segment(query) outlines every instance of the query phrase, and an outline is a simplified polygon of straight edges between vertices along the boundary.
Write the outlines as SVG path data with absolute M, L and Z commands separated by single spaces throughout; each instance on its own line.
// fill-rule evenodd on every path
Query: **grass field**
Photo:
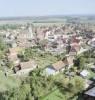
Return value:
M 57 88 L 56 90 L 52 92 L 42 99 L 39 100 L 67 100 L 67 99 L 69 95 L 70 94 L 66 95 L 62 94 Z M 77 96 L 76 96 L 71 100 L 77 100 Z M 82 100 L 81 98 L 80 100 Z
M 11 76 L 7 76 L 7 78 L 4 74 L 4 72 L 0 71 L 0 92 L 2 92 L 13 88 L 17 88 L 20 84 L 20 80 L 16 78 Z
M 64 25 L 65 23 L 63 20 L 62 22 L 60 21 L 58 22 L 41 22 L 33 23 L 34 26 L 51 26 L 55 25 L 59 26 L 60 25 Z
M 40 100 L 65 100 L 64 97 L 58 89 L 49 94 L 45 97 L 42 99 Z
M 52 91 L 42 98 L 39 100 L 78 100 L 78 97 L 81 98 L 79 100 L 82 100 L 81 96 L 79 97 L 79 96 L 72 93 L 66 92 L 67 91 L 62 92 L 59 88 L 58 90 L 58 86 L 56 89 Z M 63 76 L 65 75 L 61 73 L 55 76 L 57 80 L 60 79 L 61 80 L 67 77 Z M 81 77 L 79 76 L 74 76 L 76 77 L 72 77 L 71 82 L 72 80 L 72 84 L 74 82 L 77 77 L 77 79 Z M 73 99 L 68 99 L 71 98 Z M 59 77 L 59 78 L 58 79 L 58 77 Z M 64 79 L 64 81 L 65 81 L 65 80 Z
M 35 59 L 37 63 L 39 66 L 39 67 L 43 68 L 49 65 L 54 63 L 58 60 L 57 57 L 50 55 L 45 55 L 45 57 L 35 57 Z

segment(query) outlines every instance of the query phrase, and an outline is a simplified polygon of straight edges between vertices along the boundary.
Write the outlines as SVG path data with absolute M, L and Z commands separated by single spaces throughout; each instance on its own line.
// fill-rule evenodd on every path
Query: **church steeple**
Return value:
M 28 28 L 29 33 L 32 34 L 33 34 L 33 25 L 30 24 Z
M 34 28 L 33 24 L 28 24 L 28 33 L 31 39 L 35 38 L 34 37 L 34 35 L 33 28 Z

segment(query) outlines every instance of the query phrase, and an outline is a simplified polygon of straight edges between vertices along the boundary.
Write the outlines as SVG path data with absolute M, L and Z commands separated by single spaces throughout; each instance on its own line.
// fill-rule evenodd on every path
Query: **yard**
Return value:
M 67 98 L 70 98 L 70 100 L 77 100 L 78 99 L 78 95 L 77 92 L 73 93 L 73 89 L 72 92 L 68 92 L 67 90 L 65 90 L 65 88 L 64 88 L 64 91 L 61 91 L 60 88 L 58 85 L 57 88 L 50 92 L 42 98 L 40 100 L 67 100 Z M 61 73 L 54 76 L 54 80 L 59 80 L 61 82 L 62 79 L 64 83 L 63 84 L 66 84 L 66 83 L 70 82 L 70 83 L 73 83 L 76 82 L 76 79 L 78 80 L 79 79 L 79 80 L 82 79 L 83 82 L 83 79 L 80 76 L 75 76 L 75 77 L 73 77 L 69 80 L 69 77 L 66 77 L 66 75 L 62 73 Z M 74 87 L 77 91 L 78 87 L 76 88 L 76 86 Z M 80 83 L 80 80 L 79 83 L 81 85 L 82 83 Z M 79 99 L 82 100 L 82 99 Z M 67 92 L 66 92 L 67 91 Z M 81 97 L 80 98 L 81 98 Z
M 5 77 L 4 72 L 0 71 L 0 92 L 1 92 L 11 89 L 19 87 L 20 83 L 20 80 L 14 77 L 10 76 L 6 76 Z
M 56 90 L 46 96 L 45 98 L 41 99 L 42 100 L 68 100 L 66 99 L 69 95 L 70 94 L 66 95 L 62 94 L 57 88 Z M 77 100 L 77 96 L 76 96 L 71 100 Z M 81 100 L 82 100 L 82 99 L 81 98 Z
M 33 49 L 30 48 L 26 49 L 24 54 L 23 57 L 25 59 L 34 59 L 37 63 L 40 68 L 43 68 L 51 64 L 56 62 L 58 59 L 57 57 L 49 53 L 45 52 L 43 52 L 43 53 L 37 50 L 38 49 Z
M 53 91 L 46 96 L 42 99 L 40 100 L 65 100 L 65 99 L 62 93 L 57 89 Z
M 43 57 L 39 57 L 41 56 L 35 57 L 35 59 L 36 61 L 39 66 L 39 67 L 43 68 L 51 64 L 56 62 L 57 61 L 57 57 L 50 55 L 46 55 Z

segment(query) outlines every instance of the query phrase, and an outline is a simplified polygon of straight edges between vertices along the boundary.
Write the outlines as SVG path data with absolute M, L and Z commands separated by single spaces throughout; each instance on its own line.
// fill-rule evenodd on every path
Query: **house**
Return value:
M 88 90 L 84 93 L 84 100 L 95 100 L 95 87 L 92 88 Z
M 16 48 L 10 48 L 8 49 L 8 53 L 11 55 L 17 55 L 22 49 L 18 47 L 14 47 Z
M 18 57 L 16 56 L 18 55 L 8 55 L 7 57 L 8 61 L 13 62 L 14 66 L 15 66 L 19 65 L 20 61 Z
M 74 58 L 76 58 L 72 55 L 66 55 L 64 59 L 63 57 L 63 61 L 65 62 L 66 66 L 68 66 L 68 68 L 72 67 L 74 63 Z
M 71 43 L 78 43 L 79 45 L 80 41 L 80 40 L 75 37 L 77 36 L 72 36 L 71 41 Z
M 64 41 L 62 37 L 59 37 L 56 39 L 58 46 L 59 49 L 64 47 Z
M 73 64 L 74 57 L 72 56 L 67 56 L 61 61 L 59 61 L 49 66 L 45 69 L 45 72 L 49 75 L 54 75 L 60 72 L 61 71 L 65 71 L 63 70 L 67 67 L 68 68 L 70 68 Z
M 31 40 L 33 38 L 33 34 L 31 30 L 31 29 L 27 30 L 23 30 L 22 32 L 19 33 L 21 34 L 18 34 L 17 39 L 18 39 Z M 30 31 L 31 31 L 31 32 L 30 33 Z
M 53 42 L 55 40 L 55 36 L 53 32 L 51 31 L 47 31 L 45 36 L 45 40 L 46 39 L 51 42 Z
M 24 41 L 22 37 L 21 39 L 17 39 L 17 45 L 22 48 L 26 47 L 25 44 L 26 46 L 27 41 L 25 38 Z
M 13 40 L 15 40 L 15 36 L 12 34 L 11 33 L 8 37 L 8 39 Z
M 80 72 L 80 75 L 85 78 L 86 77 L 90 74 L 89 73 L 87 70 L 82 70 L 84 71 Z
M 35 61 L 33 60 L 31 60 L 26 62 L 22 62 L 17 66 L 13 68 L 15 69 L 13 69 L 16 74 L 19 75 L 27 74 L 34 69 L 37 68 L 37 65 Z
M 9 37 L 11 33 L 9 32 L 4 32 L 3 35 L 4 38 L 8 38 Z
M 91 39 L 93 40 L 88 41 L 88 45 L 92 46 L 90 47 L 95 47 L 95 38 Z
M 76 55 L 77 55 L 81 48 L 79 44 L 78 44 L 75 43 L 71 45 L 71 48 L 69 54 Z
M 63 61 L 59 61 L 49 66 L 45 69 L 45 72 L 49 75 L 54 75 L 60 72 L 61 70 L 62 72 L 65 68 L 65 64 L 66 65 Z
M 13 62 L 13 63 L 15 66 L 19 64 L 20 62 L 19 58 L 17 56 L 18 52 L 22 49 L 18 48 L 9 48 L 9 50 L 7 51 L 9 51 L 7 55 L 7 57 L 8 61 Z

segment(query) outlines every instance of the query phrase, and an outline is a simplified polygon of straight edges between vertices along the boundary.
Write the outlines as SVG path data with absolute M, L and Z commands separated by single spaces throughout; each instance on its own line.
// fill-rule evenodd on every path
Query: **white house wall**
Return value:
M 27 74 L 35 68 L 30 68 L 28 69 L 23 69 L 17 72 L 16 74 L 19 75 Z

